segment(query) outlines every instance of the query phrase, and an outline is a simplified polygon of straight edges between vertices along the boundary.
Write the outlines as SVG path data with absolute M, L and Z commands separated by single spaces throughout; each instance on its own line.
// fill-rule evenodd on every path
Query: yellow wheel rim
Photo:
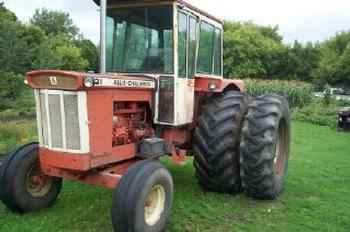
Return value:
M 144 209 L 145 222 L 150 226 L 154 226 L 160 219 L 164 211 L 165 207 L 165 205 L 166 195 L 164 187 L 160 185 L 155 185 L 147 196 L 145 204 Z

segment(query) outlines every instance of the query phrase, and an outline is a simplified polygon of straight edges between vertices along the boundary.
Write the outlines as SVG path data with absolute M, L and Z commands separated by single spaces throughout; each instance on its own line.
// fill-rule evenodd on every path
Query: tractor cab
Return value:
M 195 105 L 195 78 L 201 76 L 222 79 L 222 44 L 223 26 L 220 20 L 205 13 L 184 1 L 161 1 L 106 1 L 105 35 L 101 36 L 105 43 L 105 61 L 103 69 L 108 73 L 114 73 L 131 76 L 152 76 L 157 80 L 158 88 L 156 96 L 156 103 L 154 123 L 176 126 L 186 125 L 193 122 Z

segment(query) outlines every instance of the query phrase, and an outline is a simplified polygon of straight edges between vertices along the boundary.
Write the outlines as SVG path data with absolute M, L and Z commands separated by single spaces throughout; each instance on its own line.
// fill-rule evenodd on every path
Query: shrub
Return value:
M 318 98 L 313 98 L 310 104 L 302 108 L 297 108 L 293 110 L 293 119 L 297 120 L 311 123 L 322 126 L 328 126 L 332 128 L 336 128 L 338 123 L 337 118 L 338 110 L 343 107 L 349 105 L 349 102 L 331 100 L 327 106 L 324 103 L 322 99 Z
M 312 99 L 313 86 L 304 82 L 296 81 L 289 81 L 267 80 L 245 80 L 246 88 L 248 93 L 253 96 L 257 96 L 267 94 L 275 94 L 285 96 L 288 100 L 291 108 L 303 107 L 310 103 Z

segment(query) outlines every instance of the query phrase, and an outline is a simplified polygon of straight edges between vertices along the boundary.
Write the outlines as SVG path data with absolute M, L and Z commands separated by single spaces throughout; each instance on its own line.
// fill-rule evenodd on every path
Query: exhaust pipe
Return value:
M 105 74 L 106 72 L 106 22 L 107 4 L 107 0 L 100 0 L 100 72 L 101 74 Z

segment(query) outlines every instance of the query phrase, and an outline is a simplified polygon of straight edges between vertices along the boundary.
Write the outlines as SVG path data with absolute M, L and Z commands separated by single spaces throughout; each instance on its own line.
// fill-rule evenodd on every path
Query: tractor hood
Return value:
M 102 88 L 137 89 L 156 89 L 156 78 L 150 75 L 146 77 L 140 76 L 131 76 L 112 74 L 97 74 L 77 72 L 66 71 L 50 70 L 43 70 L 41 71 L 35 71 L 27 73 L 27 82 L 30 87 L 37 89 L 45 89 L 68 90 L 74 91 L 92 89 Z

